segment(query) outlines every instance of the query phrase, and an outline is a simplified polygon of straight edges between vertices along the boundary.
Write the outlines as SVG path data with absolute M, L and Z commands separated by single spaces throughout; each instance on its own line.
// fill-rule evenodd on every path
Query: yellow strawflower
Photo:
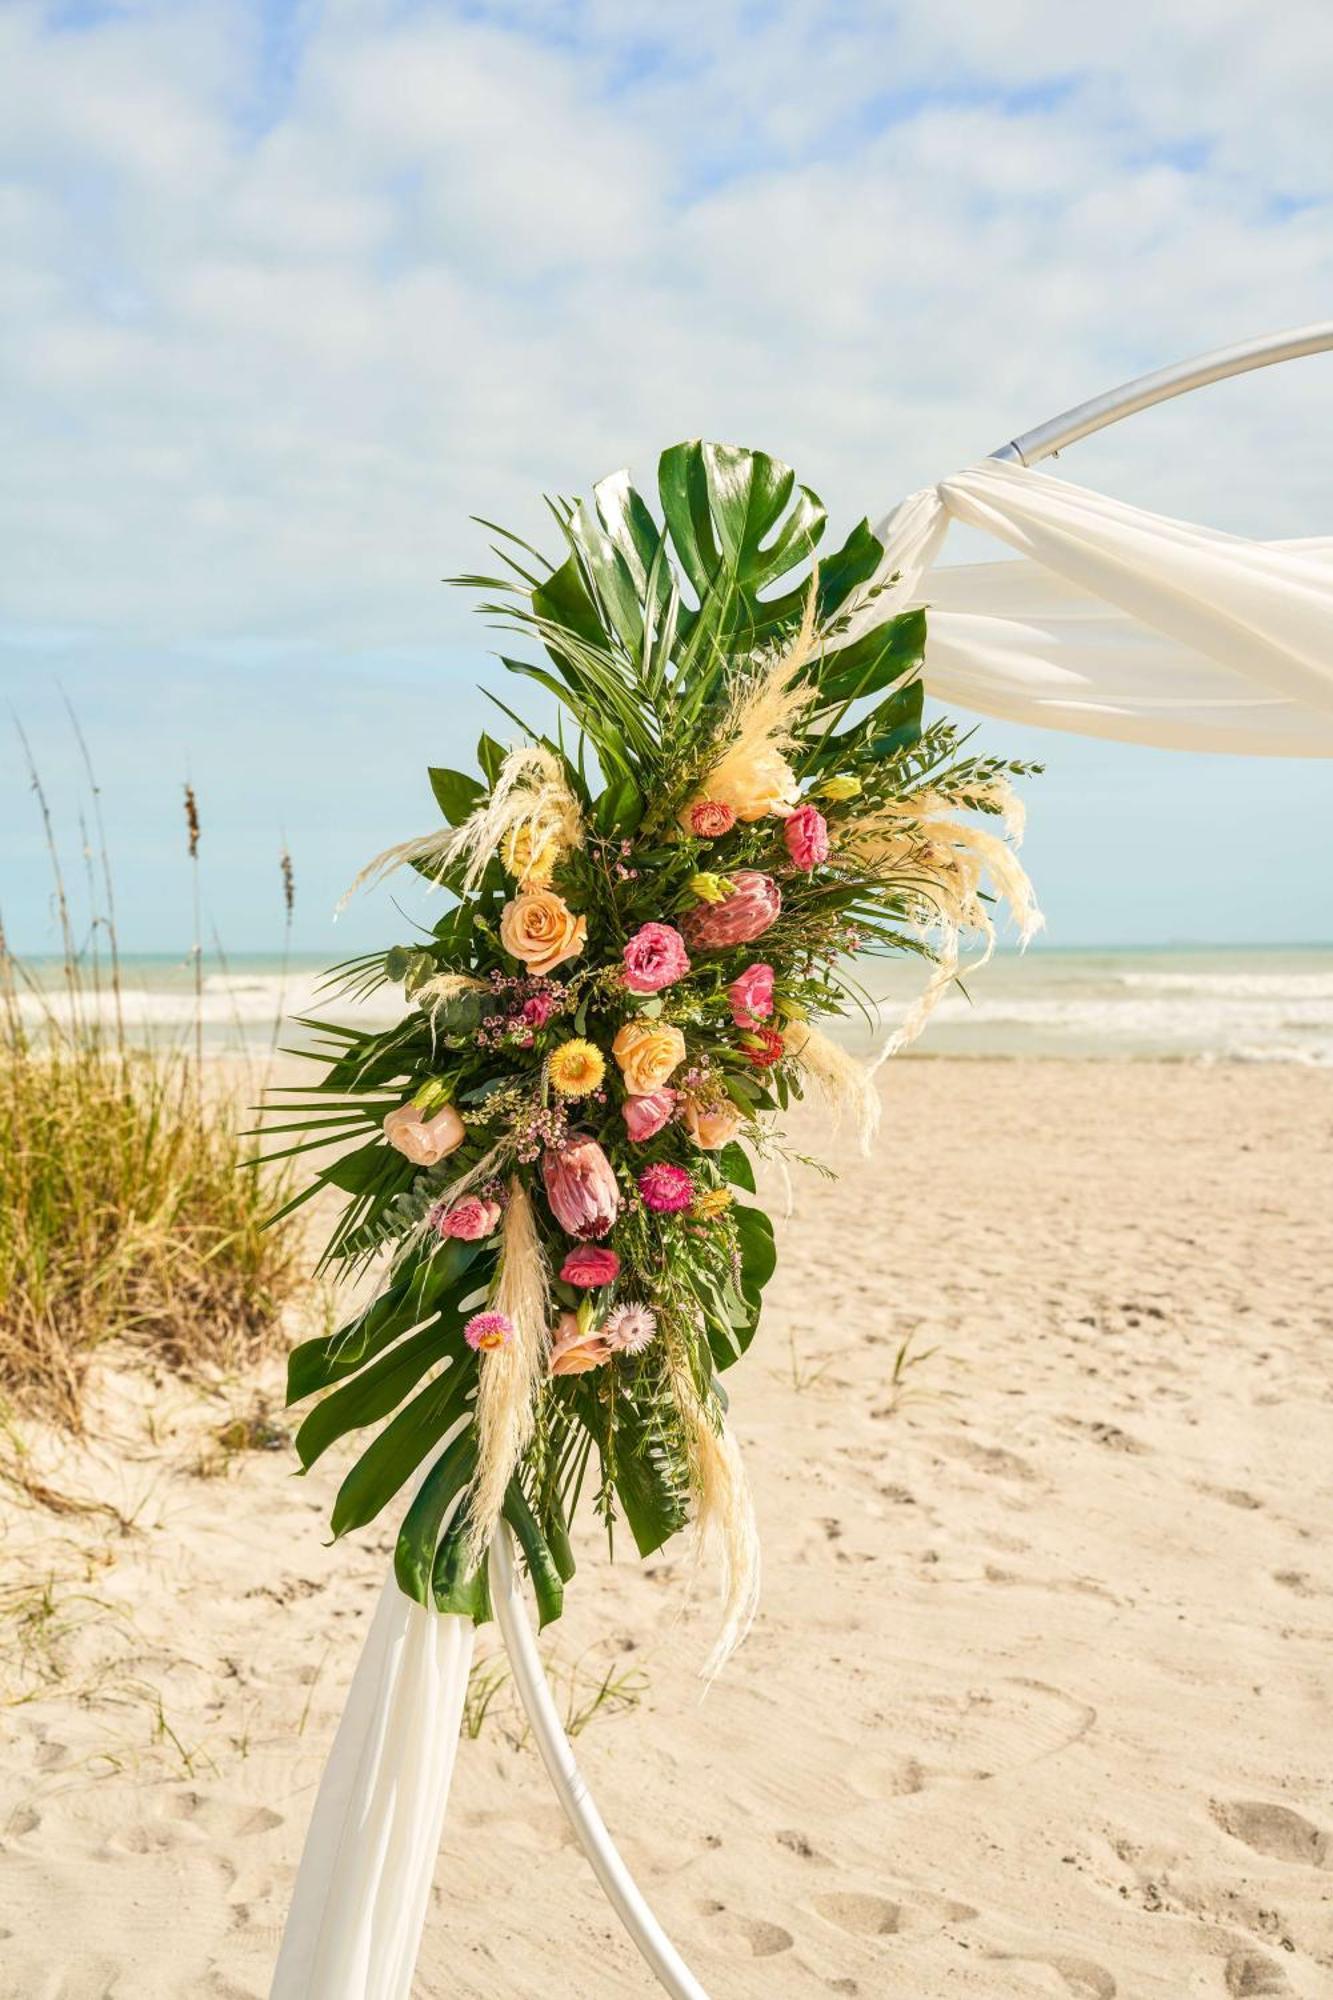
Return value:
M 857 797 L 861 794 L 863 788 L 860 780 L 853 775 L 835 775 L 817 788 L 817 796 L 835 802 L 845 802 Z
M 503 864 L 510 875 L 523 887 L 540 889 L 549 886 L 559 854 L 559 843 L 553 835 L 543 840 L 534 853 L 531 826 L 520 824 L 510 829 L 504 837 L 501 850 Z
M 548 1073 L 551 1085 L 562 1096 L 573 1098 L 585 1096 L 599 1088 L 605 1076 L 605 1061 L 600 1051 L 587 1040 L 575 1038 L 564 1043 L 551 1054 Z
M 694 1219 L 705 1221 L 715 1219 L 726 1211 L 733 1201 L 733 1195 L 727 1187 L 718 1187 L 700 1192 L 693 1204 L 691 1214 Z

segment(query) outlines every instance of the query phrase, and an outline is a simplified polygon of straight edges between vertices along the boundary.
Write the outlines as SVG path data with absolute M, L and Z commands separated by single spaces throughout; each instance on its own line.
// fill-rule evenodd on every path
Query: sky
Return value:
M 825 498 L 836 534 L 1089 394 L 1200 350 L 1326 315 L 1333 292 L 1333 14 L 1324 0 L 1197 0 L 1187 9 L 1120 0 L 1111 37 L 1103 11 L 1058 0 L 811 0 L 740 6 L 725 0 L 470 0 L 38 5 L 0 0 L 0 695 L 0 915 L 16 948 L 40 953 L 56 939 L 41 828 L 14 719 L 41 767 L 65 863 L 78 878 L 83 777 L 65 706 L 76 712 L 98 773 L 127 950 L 183 951 L 192 935 L 181 786 L 199 795 L 205 921 L 233 951 L 275 949 L 283 931 L 278 853 L 294 858 L 297 947 L 336 956 L 391 940 L 428 909 L 413 882 L 332 910 L 364 859 L 435 822 L 424 765 L 465 764 L 481 727 L 505 728 L 476 683 L 510 696 L 486 629 L 444 577 L 488 563 L 475 513 L 542 535 L 542 493 L 576 493 L 626 463 L 650 486 L 659 449 L 700 433 L 773 451 Z M 980 741 L 1048 764 L 1029 790 L 1028 859 L 1055 944 L 1330 939 L 1329 766 L 1143 751 L 991 723 Z M 1213 388 L 1077 446 L 1056 470 L 1136 504 L 1252 535 L 1333 534 L 1333 355 Z

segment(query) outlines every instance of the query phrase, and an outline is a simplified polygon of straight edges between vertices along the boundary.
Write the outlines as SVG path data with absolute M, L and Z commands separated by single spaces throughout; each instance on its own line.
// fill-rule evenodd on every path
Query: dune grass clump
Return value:
M 56 977 L 40 977 L 11 954 L 0 931 L 0 1398 L 15 1408 L 78 1426 L 88 1362 L 111 1339 L 130 1342 L 170 1368 L 200 1374 L 242 1366 L 275 1342 L 284 1307 L 302 1283 L 297 1231 L 265 1223 L 290 1191 L 281 1175 L 255 1172 L 238 1091 L 208 1074 L 198 1034 L 187 1047 L 136 1046 L 126 1032 L 109 871 L 104 870 L 83 942 L 76 933 L 40 781 L 29 767 L 48 839 L 64 956 Z M 189 859 L 198 857 L 198 821 L 189 795 Z

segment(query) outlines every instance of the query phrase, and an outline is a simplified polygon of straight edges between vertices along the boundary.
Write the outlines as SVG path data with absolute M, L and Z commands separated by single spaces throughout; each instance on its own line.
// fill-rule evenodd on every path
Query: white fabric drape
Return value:
M 1017 465 L 988 461 L 909 497 L 876 530 L 886 550 L 877 583 L 899 574 L 895 586 L 866 602 L 845 635 L 852 639 L 891 612 L 922 604 L 929 610 L 925 676 L 931 694 L 951 705 L 1080 734 L 1179 748 L 1275 755 L 1333 756 L 1333 539 L 1263 544 L 1148 513 Z M 1022 560 L 934 567 L 951 520 L 985 531 L 1017 550 Z
M 441 1837 L 473 1651 L 475 1627 L 467 1617 L 436 1614 L 404 1596 L 391 1571 L 382 1592 L 318 1792 L 271 1991 L 271 2000 L 408 2000 Z
M 897 610 L 928 606 L 926 681 L 931 693 L 949 704 L 1046 727 L 1170 747 L 1283 755 L 1333 755 L 1333 540 L 1262 544 L 1149 514 L 1020 466 L 988 461 L 907 498 L 879 528 L 885 560 L 841 638 L 844 644 Z M 473 1644 L 472 1622 L 427 1611 L 401 1595 L 391 1574 L 379 1604 L 318 1795 L 272 1992 L 272 2000 L 407 2000 L 444 1817 Z M 933 568 L 951 519 L 985 531 L 1017 550 L 1019 560 Z

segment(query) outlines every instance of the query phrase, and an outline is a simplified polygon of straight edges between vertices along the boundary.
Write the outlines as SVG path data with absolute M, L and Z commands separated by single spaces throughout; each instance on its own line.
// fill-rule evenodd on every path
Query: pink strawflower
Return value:
M 827 824 L 822 814 L 815 806 L 808 804 L 800 807 L 786 819 L 783 830 L 784 840 L 792 860 L 798 868 L 808 873 L 827 860 L 829 852 L 829 837 Z
M 548 1202 L 558 1223 L 569 1234 L 581 1239 L 593 1239 L 608 1235 L 620 1211 L 620 1193 L 614 1170 L 599 1144 L 589 1136 L 576 1134 L 559 1145 L 548 1148 L 542 1159 L 542 1174 Z
M 727 989 L 733 1022 L 740 1028 L 752 1028 L 772 1014 L 774 994 L 774 970 L 768 963 L 759 962 L 749 966 Z
M 677 1091 L 668 1085 L 651 1092 L 627 1097 L 622 1106 L 622 1113 L 630 1140 L 635 1143 L 643 1143 L 661 1131 L 673 1115 L 677 1097 Z
M 686 940 L 691 949 L 712 951 L 751 942 L 771 928 L 781 911 L 781 892 L 772 878 L 756 871 L 742 870 L 732 876 L 733 891 L 719 904 L 696 904 L 682 919 Z
M 585 1244 L 568 1251 L 559 1273 L 562 1280 L 582 1289 L 596 1288 L 611 1283 L 618 1275 L 620 1268 L 620 1257 L 611 1249 L 593 1244 Z
M 650 921 L 641 927 L 627 942 L 623 949 L 624 981 L 628 990 L 641 994 L 655 993 L 674 983 L 690 971 L 690 963 L 681 933 L 672 925 Z
M 785 1052 L 785 1042 L 781 1031 L 772 1027 L 762 1025 L 744 1034 L 741 1044 L 743 1052 L 751 1064 L 758 1068 L 769 1068 L 781 1061 Z
M 602 1338 L 609 1351 L 636 1355 L 644 1351 L 656 1336 L 658 1328 L 657 1317 L 650 1307 L 640 1303 L 626 1303 L 612 1309 L 607 1316 L 602 1329 Z
M 497 1311 L 482 1311 L 472 1316 L 464 1325 L 463 1334 L 467 1344 L 476 1351 L 491 1352 L 511 1346 L 515 1337 L 515 1328 L 507 1315 Z
M 721 801 L 705 799 L 696 802 L 689 810 L 690 829 L 697 837 L 709 839 L 720 838 L 729 832 L 735 824 L 736 814 L 731 806 Z
M 665 1162 L 650 1164 L 638 1175 L 638 1186 L 645 1204 L 650 1210 L 660 1213 L 677 1213 L 689 1208 L 694 1200 L 695 1189 L 691 1176 L 684 1168 Z
M 446 1208 L 441 1204 L 431 1211 L 429 1219 L 431 1225 L 442 1238 L 452 1238 L 470 1242 L 483 1240 L 493 1234 L 500 1220 L 501 1208 L 498 1201 L 473 1195 L 465 1197 Z

